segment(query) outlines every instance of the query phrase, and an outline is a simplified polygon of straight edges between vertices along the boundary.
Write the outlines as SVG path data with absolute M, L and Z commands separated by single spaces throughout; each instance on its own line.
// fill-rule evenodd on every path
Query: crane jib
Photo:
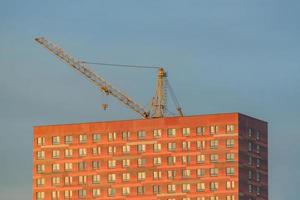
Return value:
M 139 114 L 144 118 L 148 118 L 148 115 L 144 113 L 148 113 L 145 108 L 132 100 L 124 94 L 119 90 L 113 87 L 111 84 L 87 67 L 87 65 L 80 61 L 74 58 L 68 54 L 62 49 L 53 43 L 49 42 L 49 41 L 42 37 L 34 39 L 38 42 L 38 43 L 47 49 L 53 54 L 55 55 L 67 64 L 78 71 L 88 79 L 96 85 L 100 87 L 103 86 L 108 87 L 111 94 L 128 107 L 133 110 Z

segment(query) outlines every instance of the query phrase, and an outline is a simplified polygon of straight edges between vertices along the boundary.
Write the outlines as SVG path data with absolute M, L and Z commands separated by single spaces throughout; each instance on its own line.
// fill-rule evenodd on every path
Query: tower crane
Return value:
M 183 116 L 182 110 L 167 79 L 167 74 L 163 67 L 149 67 L 152 68 L 157 68 L 158 70 L 157 75 L 156 88 L 154 97 L 152 99 L 151 108 L 152 109 L 148 110 L 133 100 L 110 83 L 90 69 L 87 64 L 90 62 L 85 62 L 75 58 L 66 52 L 61 48 L 57 45 L 49 41 L 43 37 L 35 38 L 35 41 L 48 50 L 57 57 L 71 67 L 77 71 L 94 84 L 101 90 L 104 94 L 113 96 L 123 104 L 140 115 L 143 118 L 156 118 L 163 117 L 167 115 L 167 93 L 166 88 L 169 87 L 170 89 L 171 97 L 173 98 L 176 109 L 179 116 Z

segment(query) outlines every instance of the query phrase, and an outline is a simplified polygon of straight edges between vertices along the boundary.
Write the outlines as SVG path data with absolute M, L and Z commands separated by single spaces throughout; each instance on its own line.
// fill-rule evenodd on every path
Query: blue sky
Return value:
M 163 66 L 168 70 L 169 78 L 186 114 L 200 114 L 226 112 L 240 112 L 269 121 L 269 162 L 270 200 L 298 199 L 297 189 L 300 184 L 299 157 L 300 148 L 299 142 L 300 105 L 300 36 L 300 2 L 295 0 L 225 0 L 195 0 L 181 1 L 173 0 L 153 1 L 129 0 L 125 1 L 107 0 L 74 1 L 59 0 L 33 1 L 0 0 L 0 169 L 0 199 L 31 199 L 32 153 L 32 126 L 44 124 L 69 123 L 135 118 L 139 117 L 112 99 L 103 97 L 94 86 L 51 55 L 33 41 L 34 37 L 44 36 L 57 43 L 73 55 L 83 60 L 132 64 Z M 104 68 L 92 66 L 95 70 L 143 105 L 147 105 L 154 92 L 155 71 Z M 99 105 L 106 101 L 111 105 L 108 112 L 102 111 Z

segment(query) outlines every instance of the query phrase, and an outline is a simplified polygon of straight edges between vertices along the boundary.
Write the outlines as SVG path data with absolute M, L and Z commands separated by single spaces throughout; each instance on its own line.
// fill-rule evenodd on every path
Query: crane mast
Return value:
M 98 75 L 90 69 L 89 68 L 86 64 L 82 63 L 80 60 L 76 59 L 67 53 L 61 48 L 55 44 L 49 41 L 42 37 L 39 37 L 34 39 L 41 45 L 47 49 L 53 54 L 56 56 L 71 67 L 79 72 L 101 89 L 101 91 L 108 95 L 112 95 L 125 105 L 131 109 L 136 112 L 144 118 L 148 118 L 150 117 L 150 113 L 142 106 L 135 102 L 126 95 L 119 90 L 114 87 L 107 81 Z
M 157 77 L 156 90 L 155 95 L 153 98 L 152 102 L 152 106 L 151 117 L 164 117 L 164 116 L 166 112 L 167 103 L 166 86 L 166 80 L 167 74 L 163 68 L 160 68 L 158 71 Z

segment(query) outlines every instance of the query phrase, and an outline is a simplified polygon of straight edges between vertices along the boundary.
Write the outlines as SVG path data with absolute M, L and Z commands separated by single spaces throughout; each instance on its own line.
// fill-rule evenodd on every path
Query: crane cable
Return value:
M 106 66 L 119 67 L 134 68 L 146 68 L 155 69 L 159 69 L 160 67 L 151 66 L 135 65 L 119 64 L 108 63 L 96 62 L 81 61 L 81 63 L 89 64 L 98 65 Z

